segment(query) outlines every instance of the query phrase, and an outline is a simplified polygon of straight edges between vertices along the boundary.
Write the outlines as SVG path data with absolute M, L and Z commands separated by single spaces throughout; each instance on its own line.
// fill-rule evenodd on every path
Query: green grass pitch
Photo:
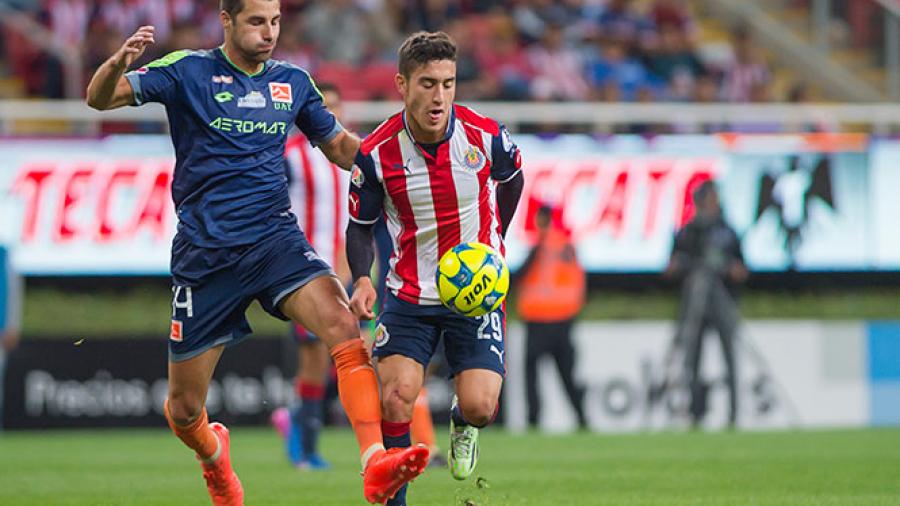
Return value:
M 582 433 L 571 435 L 509 434 L 499 429 L 490 429 L 482 433 L 481 457 L 476 476 L 484 479 L 455 482 L 446 469 L 430 469 L 413 484 L 408 497 L 411 505 L 810 505 L 900 505 L 900 429 L 842 431 L 607 435 Z M 198 464 L 187 449 L 165 430 L 0 432 L 0 505 L 209 505 Z M 280 441 L 273 430 L 236 427 L 232 432 L 232 456 L 245 488 L 247 505 L 363 505 L 355 439 L 348 430 L 328 430 L 320 446 L 334 469 L 315 473 L 296 471 L 286 464 Z

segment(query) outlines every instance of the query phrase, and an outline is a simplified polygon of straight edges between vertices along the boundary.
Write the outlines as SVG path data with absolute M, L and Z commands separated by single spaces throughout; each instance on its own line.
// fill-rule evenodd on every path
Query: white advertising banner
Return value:
M 863 322 L 779 321 L 751 321 L 743 327 L 737 353 L 738 375 L 738 427 L 752 429 L 861 426 L 869 423 L 870 404 L 865 331 Z M 688 428 L 686 389 L 677 386 L 660 390 L 669 370 L 680 371 L 681 361 L 667 365 L 666 356 L 675 330 L 671 322 L 587 322 L 576 325 L 573 335 L 576 353 L 575 379 L 586 387 L 585 410 L 591 429 L 608 432 Z M 520 325 L 511 325 L 507 342 L 508 377 L 505 386 L 505 408 L 507 427 L 516 430 L 524 429 L 526 422 L 524 363 L 524 328 Z M 542 429 L 553 432 L 573 430 L 576 419 L 553 362 L 545 357 L 538 367 L 538 385 L 543 404 L 539 421 Z M 717 336 L 710 332 L 706 338 L 701 365 L 702 376 L 710 385 L 708 410 L 703 427 L 718 428 L 726 424 L 728 409 L 728 395 L 724 380 L 724 367 Z
M 170 140 L 163 136 L 135 136 L 131 137 L 115 137 L 102 141 L 3 141 L 0 162 L 0 240 L 14 245 L 14 265 L 26 275 L 82 274 L 168 274 L 169 250 L 175 227 L 175 218 L 170 189 L 174 158 Z
M 508 262 L 514 269 L 524 258 L 535 227 L 530 217 L 541 201 L 559 208 L 561 222 L 572 232 L 581 261 L 590 272 L 659 271 L 665 267 L 675 232 L 693 216 L 692 192 L 700 183 L 714 178 L 719 185 L 724 216 L 743 240 L 743 249 L 748 266 L 756 271 L 783 271 L 792 267 L 801 271 L 900 269 L 900 262 L 892 266 L 877 262 L 874 236 L 880 232 L 870 227 L 874 211 L 869 174 L 869 138 L 856 134 L 762 135 L 720 135 L 702 136 L 661 136 L 650 139 L 634 136 L 599 138 L 572 135 L 549 138 L 528 135 L 518 140 L 525 160 L 526 184 L 524 203 L 509 234 Z
M 523 152 L 526 189 L 508 238 L 508 260 L 513 270 L 523 261 L 534 233 L 533 213 L 541 202 L 557 205 L 561 221 L 572 231 L 582 262 L 590 272 L 656 272 L 664 269 L 675 231 L 693 216 L 692 191 L 706 179 L 719 181 L 725 217 L 743 238 L 743 248 L 749 268 L 760 271 L 881 270 L 900 270 L 900 243 L 891 219 L 900 213 L 893 189 L 900 187 L 900 142 L 872 142 L 863 135 L 814 134 L 810 135 L 740 135 L 643 137 L 626 135 L 601 138 L 582 135 L 542 136 L 516 135 Z M 0 241 L 14 245 L 14 264 L 26 275 L 96 275 L 167 274 L 170 243 L 176 223 L 169 190 L 174 162 L 170 138 L 159 134 L 90 140 L 0 141 Z

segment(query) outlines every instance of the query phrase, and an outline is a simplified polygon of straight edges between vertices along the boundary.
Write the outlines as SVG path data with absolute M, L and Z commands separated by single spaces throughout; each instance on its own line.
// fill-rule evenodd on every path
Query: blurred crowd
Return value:
M 396 50 L 406 35 L 417 30 L 445 30 L 459 43 L 458 97 L 465 100 L 604 101 L 638 101 L 749 102 L 772 100 L 771 71 L 748 32 L 734 29 L 730 43 L 707 48 L 698 43 L 698 23 L 686 0 L 282 0 L 283 24 L 276 57 L 307 68 L 319 80 L 337 83 L 349 100 L 395 98 L 391 79 L 395 72 Z M 42 0 L 37 7 L 25 10 L 63 46 L 80 48 L 87 76 L 140 24 L 155 24 L 158 42 L 144 59 L 154 58 L 175 49 L 213 47 L 222 42 L 217 0 Z M 64 70 L 58 58 L 39 49 L 24 35 L 7 27 L 0 42 L 0 56 L 9 71 L 23 79 L 28 95 L 62 97 Z

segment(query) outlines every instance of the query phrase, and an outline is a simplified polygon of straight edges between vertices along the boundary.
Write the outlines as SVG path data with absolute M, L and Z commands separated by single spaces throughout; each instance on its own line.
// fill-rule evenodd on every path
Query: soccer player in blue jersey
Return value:
M 278 38 L 281 17 L 279 0 L 220 0 L 220 16 L 224 31 L 224 45 L 211 50 L 177 51 L 127 74 L 126 70 L 154 40 L 154 27 L 142 26 L 96 72 L 87 89 L 87 104 L 100 110 L 157 101 L 166 107 L 176 158 L 172 192 L 179 224 L 172 246 L 173 312 L 169 346 L 169 390 L 164 412 L 173 432 L 197 454 L 214 505 L 242 505 L 243 489 L 230 464 L 228 431 L 221 423 L 209 423 L 204 405 L 211 377 L 225 346 L 237 344 L 251 333 L 244 312 L 255 298 L 272 316 L 297 322 L 324 339 L 337 366 L 339 394 L 360 444 L 365 499 L 383 503 L 422 470 L 429 456 L 425 447 L 385 451 L 382 441 L 378 383 L 360 337 L 358 323 L 349 309 L 348 296 L 331 269 L 310 246 L 291 211 L 284 169 L 285 138 L 294 124 L 332 160 L 347 169 L 351 167 L 360 140 L 346 131 L 323 106 L 322 99 L 308 73 L 296 66 L 270 59 Z
M 11 259 L 10 250 L 0 243 L 0 430 L 2 430 L 3 420 L 3 400 L 6 354 L 14 349 L 18 343 L 21 313 L 22 281 L 11 265 Z

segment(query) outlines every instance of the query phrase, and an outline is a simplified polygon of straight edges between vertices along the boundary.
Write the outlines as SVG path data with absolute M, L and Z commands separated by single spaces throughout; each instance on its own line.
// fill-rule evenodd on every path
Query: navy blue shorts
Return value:
M 169 345 L 170 361 L 184 361 L 220 344 L 232 345 L 246 338 L 252 330 L 245 316 L 245 311 L 253 300 L 257 300 L 268 313 L 282 320 L 289 320 L 278 308 L 278 304 L 287 296 L 317 277 L 334 274 L 329 265 L 319 258 L 298 226 L 281 226 L 256 244 L 229 248 L 203 248 L 190 244 L 178 235 L 173 239 L 172 258 L 173 288 L 173 314 Z
M 381 358 L 393 355 L 401 355 L 411 358 L 426 367 L 434 354 L 442 337 L 451 378 L 462 371 L 472 369 L 488 369 L 505 377 L 505 349 L 504 345 L 506 328 L 505 314 L 502 308 L 481 317 L 473 318 L 463 316 L 453 312 L 441 305 L 422 306 L 405 302 L 389 292 L 382 312 L 378 318 L 373 356 Z

